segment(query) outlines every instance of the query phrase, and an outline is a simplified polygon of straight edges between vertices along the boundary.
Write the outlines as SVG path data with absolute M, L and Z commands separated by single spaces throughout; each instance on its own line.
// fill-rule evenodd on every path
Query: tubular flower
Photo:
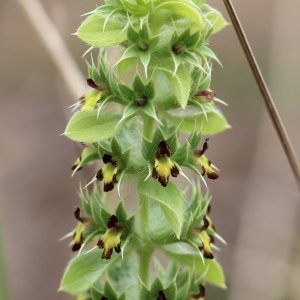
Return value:
M 95 153 L 95 147 L 92 145 L 90 145 L 84 148 L 79 156 L 74 162 L 72 166 L 72 170 L 74 171 L 74 170 L 78 171 L 82 169 L 81 165 L 83 162 L 85 160 L 94 153 Z
M 104 183 L 104 191 L 107 192 L 113 190 L 114 186 L 118 181 L 117 182 L 116 174 L 118 169 L 116 161 L 112 159 L 112 156 L 108 154 L 104 154 L 102 158 L 104 163 L 105 164 L 103 168 L 98 171 L 96 175 L 97 180 L 102 181 L 103 179 Z
M 87 79 L 87 84 L 94 89 L 86 93 L 79 99 L 82 106 L 81 111 L 86 111 L 91 112 L 89 111 L 94 111 L 97 105 L 97 103 L 100 99 L 103 91 L 103 88 L 98 85 L 90 78 Z
M 199 293 L 197 294 L 192 295 L 190 299 L 191 300 L 204 300 L 205 294 L 205 288 L 204 286 L 200 284 L 199 287 Z
M 196 150 L 195 149 L 194 154 L 197 158 L 198 163 L 202 166 L 202 175 L 203 177 L 206 173 L 209 179 L 217 179 L 219 176 L 215 171 L 210 160 L 204 155 L 208 148 L 208 140 L 210 139 L 206 139 L 203 145 L 203 146 L 202 150 Z
M 154 167 L 152 173 L 152 177 L 156 179 L 160 182 L 162 186 L 166 187 L 169 181 L 170 174 L 174 177 L 178 177 L 179 171 L 175 164 L 171 161 L 170 156 L 171 156 L 170 149 L 169 145 L 164 141 L 161 141 L 158 146 L 158 148 L 155 156 L 155 160 Z
M 77 207 L 74 213 L 75 218 L 79 221 L 77 226 L 73 235 L 73 240 L 72 251 L 76 252 L 77 251 L 80 249 L 84 241 L 83 234 L 85 228 L 85 224 L 88 220 L 89 219 L 80 216 L 80 208 Z
M 208 234 L 207 229 L 208 229 L 210 225 L 209 221 L 206 216 L 203 218 L 204 224 L 203 226 L 199 228 L 195 228 L 195 231 L 198 235 L 203 245 L 199 246 L 199 250 L 202 251 L 204 257 L 208 259 L 213 259 L 214 257 L 214 255 L 211 247 L 211 243 L 215 242 L 212 236 Z
M 80 155 L 74 162 L 71 168 L 74 172 L 75 169 L 77 169 L 77 171 L 81 170 L 82 168 L 83 167 L 79 167 L 78 169 L 78 167 L 80 164 L 82 160 L 82 156 Z
M 161 289 L 158 293 L 157 300 L 167 300 L 167 299 L 163 291 Z
M 202 103 L 205 103 L 213 101 L 216 95 L 216 94 L 213 90 L 209 89 L 207 90 L 201 90 L 197 92 L 195 96 L 198 101 Z
M 118 218 L 114 215 L 113 215 L 108 219 L 107 224 L 107 229 L 106 231 L 100 239 L 97 244 L 98 248 L 100 249 L 104 249 L 102 256 L 102 259 L 110 259 L 114 249 L 117 253 L 121 253 L 121 241 L 120 239 L 123 229 L 122 227 L 118 225 Z

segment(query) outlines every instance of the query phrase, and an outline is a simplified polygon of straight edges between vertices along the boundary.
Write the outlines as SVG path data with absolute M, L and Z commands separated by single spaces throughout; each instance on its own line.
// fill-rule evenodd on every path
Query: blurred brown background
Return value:
M 1 0 L 0 5 L 0 166 L 0 233 L 3 249 L 0 253 L 5 259 L 4 271 L 0 271 L 0 290 L 4 281 L 8 282 L 9 294 L 4 300 L 69 299 L 66 295 L 57 292 L 61 275 L 71 254 L 66 242 L 58 242 L 59 238 L 74 226 L 72 211 L 77 204 L 78 178 L 70 178 L 70 167 L 78 149 L 67 139 L 60 136 L 66 123 L 65 114 L 68 105 L 75 101 L 17 0 L 13 1 Z M 211 139 L 210 148 L 210 157 L 221 170 L 221 178 L 215 182 L 209 182 L 213 199 L 213 214 L 218 230 L 229 243 L 217 256 L 223 264 L 227 275 L 228 291 L 220 291 L 210 287 L 207 299 L 254 300 L 300 300 L 300 278 L 299 197 L 289 166 L 267 115 L 257 88 L 232 28 L 231 25 L 212 39 L 212 46 L 225 68 L 215 67 L 213 86 L 220 98 L 225 100 L 231 105 L 223 110 L 234 128 Z M 300 52 L 299 17 L 300 1 L 256 0 L 252 1 L 234 1 L 236 8 L 291 138 L 300 156 L 299 126 Z M 77 29 L 80 21 L 79 15 L 95 8 L 97 1 L 47 0 L 41 2 L 60 33 L 85 76 L 85 64 L 81 57 L 86 48 L 76 37 L 69 35 Z M 224 12 L 222 1 L 208 1 Z M 74 82 L 76 91 L 82 89 Z

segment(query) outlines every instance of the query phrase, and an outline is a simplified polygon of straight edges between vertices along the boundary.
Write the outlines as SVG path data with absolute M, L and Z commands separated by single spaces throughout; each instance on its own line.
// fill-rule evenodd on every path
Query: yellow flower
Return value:
M 89 111 L 94 111 L 97 105 L 97 103 L 100 99 L 102 95 L 103 90 L 104 89 L 99 86 L 90 78 L 88 79 L 87 80 L 87 84 L 95 90 L 93 90 L 88 92 L 83 96 L 80 99 L 82 106 L 81 111 L 86 111 L 91 112 Z
M 80 171 L 79 170 L 83 167 L 78 167 L 82 162 L 84 160 L 94 153 L 95 153 L 95 149 L 94 145 L 90 145 L 86 147 L 85 147 L 80 155 L 75 161 L 72 166 L 72 170 Z
M 107 192 L 113 190 L 114 186 L 118 181 L 117 182 L 116 174 L 118 170 L 117 163 L 115 160 L 113 160 L 111 155 L 107 154 L 106 154 L 102 157 L 104 164 L 105 164 L 103 168 L 98 171 L 96 175 L 97 180 L 102 181 L 103 179 L 104 183 L 104 191 Z
M 110 259 L 114 249 L 117 253 L 121 253 L 121 236 L 123 229 L 122 227 L 118 225 L 118 218 L 114 215 L 113 215 L 108 219 L 107 224 L 107 229 L 106 231 L 100 239 L 97 244 L 97 245 L 100 249 L 104 249 L 102 256 L 102 259 Z
M 162 186 L 166 187 L 169 181 L 170 174 L 174 177 L 178 177 L 179 171 L 175 164 L 174 164 L 170 158 L 171 154 L 169 145 L 164 141 L 161 141 L 158 146 L 157 152 L 156 153 L 154 165 L 152 173 L 152 177 L 156 179 L 160 182 Z
M 219 176 L 215 171 L 210 160 L 204 155 L 208 148 L 208 139 L 206 139 L 203 145 L 203 146 L 202 150 L 198 150 L 194 151 L 194 154 L 197 158 L 198 163 L 202 166 L 202 175 L 203 177 L 206 173 L 209 179 L 217 179 Z
M 75 218 L 79 221 L 77 226 L 74 232 L 73 236 L 73 240 L 72 251 L 78 251 L 81 247 L 84 241 L 83 234 L 85 227 L 86 222 L 87 224 L 88 219 L 84 218 L 80 216 L 80 208 L 76 208 L 75 213 L 74 211 Z
M 202 251 L 203 251 L 203 256 L 208 259 L 213 259 L 214 257 L 213 250 L 212 252 L 211 245 L 212 241 L 211 236 L 209 236 L 206 230 L 204 230 L 199 233 L 199 236 L 202 242 L 202 246 L 199 247 L 199 250 Z
M 195 231 L 198 235 L 201 241 L 201 246 L 199 246 L 199 250 L 203 252 L 203 256 L 208 259 L 213 259 L 214 257 L 214 255 L 211 247 L 211 243 L 214 243 L 214 239 L 212 235 L 210 234 L 213 229 L 213 224 L 211 220 L 206 216 L 203 219 L 203 226 L 199 228 L 195 228 Z

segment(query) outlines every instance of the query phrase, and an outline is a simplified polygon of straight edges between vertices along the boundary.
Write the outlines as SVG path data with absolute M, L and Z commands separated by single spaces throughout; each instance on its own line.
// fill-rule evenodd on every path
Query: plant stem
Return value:
M 284 126 L 268 88 L 262 74 L 254 55 L 241 24 L 230 0 L 223 0 L 224 3 L 243 49 L 249 64 L 258 86 L 262 95 L 269 114 L 284 150 L 297 183 L 300 191 L 300 169 L 298 161 L 294 150 Z

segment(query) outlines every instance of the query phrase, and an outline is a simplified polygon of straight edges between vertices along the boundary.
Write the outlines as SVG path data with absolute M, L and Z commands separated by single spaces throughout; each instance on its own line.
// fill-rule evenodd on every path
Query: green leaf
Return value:
M 60 287 L 60 291 L 64 291 L 73 294 L 77 294 L 85 291 L 93 285 L 105 271 L 110 265 L 121 257 L 117 255 L 108 260 L 101 259 L 101 253 L 99 249 L 95 249 L 90 252 L 82 254 L 73 258 L 70 262 L 63 276 Z
M 173 231 L 178 239 L 180 238 L 181 231 L 184 220 L 184 209 L 183 196 L 176 186 L 170 181 L 167 187 L 163 187 L 157 182 L 152 180 L 148 180 L 145 182 L 140 182 L 138 186 L 139 192 L 144 201 L 153 201 L 158 204 L 161 208 L 165 216 Z M 158 219 L 157 222 L 161 222 Z
M 201 14 L 197 8 L 193 5 L 191 5 L 182 1 L 166 1 L 164 2 L 157 6 L 157 9 L 165 9 L 169 10 L 171 14 L 180 16 L 186 18 L 192 22 L 197 26 L 199 32 L 204 26 Z
M 120 15 L 116 17 L 111 17 L 106 24 L 106 18 L 103 14 L 95 13 L 86 18 L 84 22 L 80 26 L 77 31 L 76 34 L 79 38 L 88 44 L 93 46 L 100 47 L 105 47 L 119 44 L 126 40 L 126 31 L 123 30 L 126 24 L 126 19 Z
M 120 294 L 126 291 L 128 299 L 134 299 L 137 297 L 139 288 L 139 279 L 137 275 L 138 274 L 138 270 L 137 257 L 133 255 L 136 253 L 131 252 L 126 258 L 121 260 L 110 268 L 107 273 L 108 280 L 110 284 L 113 288 L 116 291 Z
M 146 115 L 150 117 L 160 124 L 160 125 L 164 126 L 163 125 L 159 119 L 158 119 L 154 106 L 150 104 L 149 104 L 145 106 L 140 109 L 142 113 L 143 112 Z
M 133 58 L 128 58 L 122 59 L 116 64 L 116 68 L 120 76 L 123 76 L 128 74 L 129 73 L 135 73 L 137 69 L 138 61 L 137 57 L 131 57 Z
M 148 75 L 148 66 L 150 62 L 151 58 L 151 56 L 150 52 L 145 52 L 147 53 L 142 53 L 140 56 L 140 60 L 144 68 L 145 76 L 147 79 Z
M 98 118 L 96 112 L 81 112 L 81 111 L 74 114 L 67 126 L 64 133 L 68 138 L 74 141 L 90 143 L 98 142 L 112 137 L 121 128 L 116 128 L 116 124 L 117 125 L 121 117 L 120 115 L 109 112 L 105 112 L 103 111 L 99 113 Z
M 113 299 L 117 300 L 117 296 L 115 292 L 117 290 L 113 289 L 113 288 L 110 284 L 109 282 L 106 282 L 104 290 L 105 297 L 107 297 L 109 299 Z
M 188 161 L 188 157 L 190 152 L 190 145 L 187 143 L 186 143 L 178 149 L 172 157 L 172 161 L 173 159 L 177 164 L 182 165 L 186 162 Z
M 200 131 L 204 134 L 215 134 L 223 131 L 227 129 L 231 128 L 231 127 L 228 123 L 224 115 L 220 112 L 216 113 L 217 112 L 209 112 L 207 115 L 207 122 L 206 120 L 203 124 L 202 131 Z
M 178 288 L 176 300 L 188 299 L 188 296 L 190 293 L 191 279 L 192 275 L 190 271 L 191 270 L 186 270 L 182 271 L 182 269 L 178 274 L 176 280 L 176 284 Z
M 121 147 L 116 137 L 113 137 L 111 141 L 111 147 L 112 153 L 114 157 L 119 157 L 121 156 L 123 152 Z
M 180 124 L 180 127 L 183 131 L 200 133 L 204 135 L 207 134 L 215 134 L 223 131 L 227 129 L 231 128 L 226 119 L 224 115 L 220 111 L 216 110 L 206 112 L 206 117 L 202 111 L 196 114 L 180 114 L 177 110 L 171 113 L 170 112 L 166 114 L 169 121 L 176 125 Z
M 225 28 L 228 24 L 228 23 L 223 16 L 219 11 L 213 9 L 213 10 L 206 15 L 207 19 L 210 21 L 213 26 L 213 33 L 216 33 L 220 31 Z
M 182 243 L 177 243 L 173 244 L 165 245 L 161 247 L 168 257 L 172 259 L 178 263 L 178 264 L 182 264 L 194 269 L 197 273 L 201 275 L 205 275 L 204 277 L 206 281 L 212 284 L 222 288 L 226 288 L 225 279 L 224 273 L 221 266 L 216 260 L 217 259 L 203 261 L 199 253 L 197 253 L 195 249 L 193 249 Z
M 201 54 L 210 58 L 214 60 L 220 64 L 221 67 L 222 65 L 220 61 L 214 52 L 209 48 L 205 46 L 203 46 L 199 49 L 199 53 L 201 53 Z
M 177 69 L 175 75 L 172 69 L 172 67 L 168 68 L 169 67 L 163 67 L 159 66 L 156 71 L 161 71 L 165 74 L 169 81 L 171 85 L 172 90 L 178 102 L 183 109 L 186 107 L 188 100 L 190 96 L 191 86 L 191 79 L 189 73 L 184 65 L 180 65 Z M 155 75 L 158 76 L 160 75 Z

